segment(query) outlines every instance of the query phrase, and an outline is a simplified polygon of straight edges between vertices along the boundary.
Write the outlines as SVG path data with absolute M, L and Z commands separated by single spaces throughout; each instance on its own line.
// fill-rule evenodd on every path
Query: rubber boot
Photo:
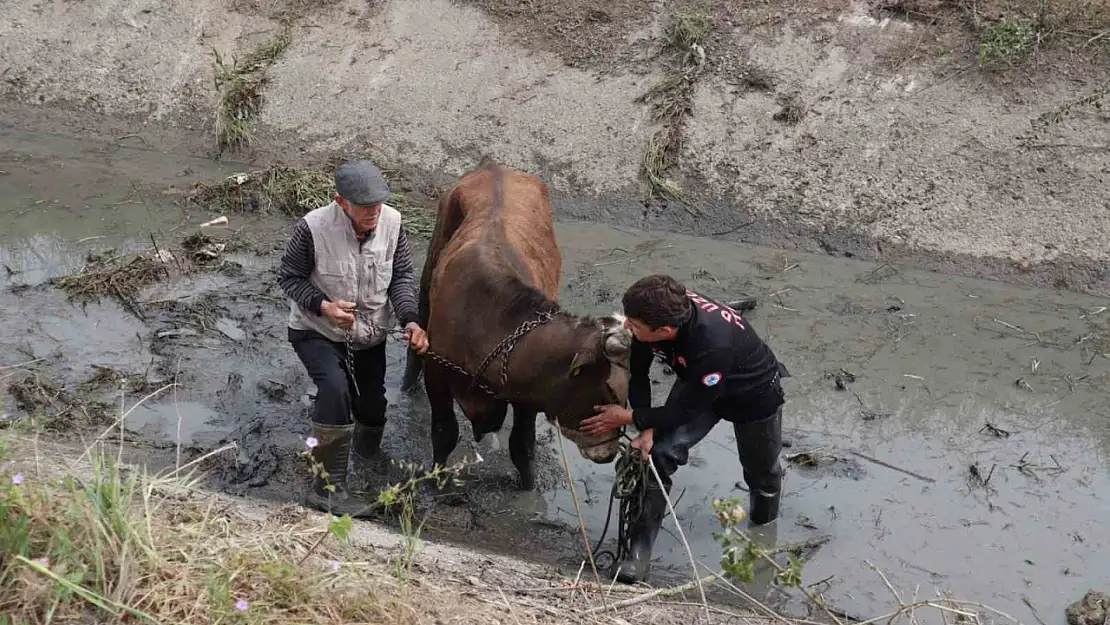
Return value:
M 311 451 L 315 461 L 320 464 L 327 475 L 323 477 L 318 474 L 314 476 L 311 489 L 306 497 L 305 504 L 320 511 L 329 512 L 338 516 L 347 515 L 354 517 L 369 517 L 370 507 L 349 494 L 346 483 L 347 478 L 353 425 L 339 426 L 322 425 L 313 423 L 313 437 L 317 439 L 317 446 Z M 334 487 L 333 492 L 327 485 Z
M 779 457 L 782 448 L 781 425 L 781 408 L 770 417 L 753 423 L 734 424 L 734 429 L 745 480 L 750 492 L 749 522 L 754 526 L 764 525 L 778 519 L 782 482 L 782 467 Z
M 778 519 L 781 492 L 767 493 L 757 489 L 750 490 L 750 509 L 749 518 L 750 524 L 754 527 L 765 525 L 771 523 Z
M 623 560 L 614 563 L 611 573 L 617 581 L 627 584 L 646 581 L 649 577 L 651 556 L 654 544 L 661 527 L 663 519 L 667 511 L 666 497 L 670 490 L 670 484 L 667 485 L 666 491 L 660 490 L 658 484 L 652 482 L 645 490 L 640 518 L 629 527 L 629 552 Z
M 379 454 L 381 441 L 383 436 L 384 426 L 367 426 L 356 423 L 353 437 L 352 452 L 357 459 L 363 461 L 369 461 Z

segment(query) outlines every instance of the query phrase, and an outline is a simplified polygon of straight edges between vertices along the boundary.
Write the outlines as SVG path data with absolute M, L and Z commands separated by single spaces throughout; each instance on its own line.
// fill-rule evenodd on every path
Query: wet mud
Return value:
M 946 276 L 909 268 L 585 223 L 565 222 L 556 225 L 565 267 L 561 297 L 565 307 L 588 315 L 613 311 L 625 286 L 648 272 L 666 271 L 707 294 L 726 299 L 755 296 L 759 305 L 746 315 L 790 369 L 784 418 L 786 489 L 780 518 L 768 538 L 782 544 L 829 536 L 806 565 L 804 584 L 817 584 L 841 611 L 864 618 L 890 611 L 893 600 L 874 564 L 907 599 L 944 589 L 1030 621 L 1030 604 L 1051 623 L 1063 622 L 1065 607 L 1110 577 L 1109 540 L 1099 524 L 1109 515 L 1110 408 L 1105 399 L 1110 373 L 1110 313 L 1105 298 Z M 226 176 L 231 166 L 154 153 L 104 152 L 86 141 L 6 132 L 0 135 L 0 234 L 0 414 L 10 419 L 24 412 L 11 389 L 31 379 L 59 386 L 73 402 L 129 405 L 176 378 L 181 388 L 148 400 L 125 419 L 126 440 L 155 468 L 235 444 L 205 465 L 211 486 L 243 496 L 285 501 L 298 498 L 308 482 L 302 452 L 314 389 L 285 339 L 286 304 L 275 282 L 276 253 L 289 221 L 232 216 L 231 229 L 207 233 L 229 243 L 218 267 L 155 283 L 135 296 L 143 318 L 113 298 L 77 306 L 47 280 L 80 270 L 91 251 L 152 252 L 151 236 L 167 249 L 214 215 L 182 211 L 179 191 L 195 180 Z M 485 460 L 467 473 L 468 505 L 431 507 L 425 535 L 561 565 L 572 576 L 579 567 L 577 522 L 553 429 L 542 420 L 538 429 L 537 492 L 519 492 L 507 448 L 511 414 L 501 434 L 476 445 L 464 421 L 455 459 L 480 453 Z M 720 552 L 711 535 L 719 528 L 708 504 L 713 497 L 745 496 L 731 428 L 720 426 L 693 450 L 690 463 L 675 475 L 676 512 L 696 558 L 712 568 Z M 398 393 L 405 352 L 392 340 L 388 349 L 388 421 L 382 446 L 391 459 L 428 464 L 431 454 L 427 397 Z M 605 518 L 613 467 L 592 465 L 567 449 L 591 540 L 598 540 Z M 655 551 L 656 581 L 680 581 L 689 574 L 685 552 L 669 520 Z M 79 416 L 59 436 L 89 439 L 118 416 L 115 410 Z M 807 607 L 787 593 L 756 588 L 792 614 L 806 615 Z M 665 370 L 652 373 L 656 400 L 664 400 L 671 378 Z M 386 483 L 387 475 L 362 474 L 366 489 Z M 65 407 L 56 396 L 45 409 L 49 418 Z M 230 245 L 248 234 L 254 245 Z

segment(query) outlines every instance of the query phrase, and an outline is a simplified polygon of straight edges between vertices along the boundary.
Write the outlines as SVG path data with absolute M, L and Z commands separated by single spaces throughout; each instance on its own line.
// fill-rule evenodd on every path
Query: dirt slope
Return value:
M 946 1 L 856 4 L 838 0 L 807 0 L 784 9 L 771 2 L 702 2 L 709 29 L 701 40 L 705 66 L 689 81 L 689 116 L 681 116 L 682 138 L 666 175 L 684 183 L 695 207 L 688 211 L 672 202 L 647 201 L 641 166 L 647 144 L 660 125 L 638 97 L 664 79 L 670 62 L 664 36 L 679 3 L 620 0 L 598 7 L 580 0 L 521 2 L 514 0 L 346 0 L 311 3 L 295 0 L 94 0 L 5 3 L 0 28 L 0 96 L 16 101 L 132 119 L 133 128 L 158 123 L 210 134 L 218 95 L 213 83 L 213 51 L 240 56 L 290 22 L 291 44 L 270 68 L 254 130 L 258 140 L 249 156 L 294 160 L 357 151 L 446 180 L 488 151 L 506 163 L 540 172 L 556 191 L 561 215 L 869 257 L 882 256 L 963 273 L 992 275 L 1110 293 L 1110 219 L 1105 192 L 1110 165 L 1110 115 L 1095 105 L 1108 74 L 1095 51 L 1109 38 L 1083 29 L 1110 27 L 1110 12 L 1087 0 L 1059 0 L 1052 5 L 1084 6 L 1085 23 L 1061 13 L 1027 60 L 1000 73 L 978 67 L 966 22 L 973 18 L 982 25 L 1009 14 L 982 2 L 969 18 Z

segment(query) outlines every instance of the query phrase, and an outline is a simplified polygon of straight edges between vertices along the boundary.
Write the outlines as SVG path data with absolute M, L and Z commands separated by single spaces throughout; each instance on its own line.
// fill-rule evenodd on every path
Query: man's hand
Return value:
M 338 301 L 324 301 L 321 305 L 321 312 L 340 327 L 345 329 L 350 327 L 354 323 L 355 319 L 354 312 L 357 304 L 339 299 Z
M 405 327 L 403 333 L 403 337 L 414 351 L 419 354 L 424 354 L 427 350 L 429 345 L 426 332 L 422 329 L 418 323 L 414 322 L 409 322 Z
M 653 439 L 654 429 L 652 428 L 641 432 L 632 440 L 630 444 L 632 448 L 639 450 L 645 459 L 650 456 L 653 446 Z
M 597 412 L 594 416 L 582 421 L 579 430 L 591 435 L 602 435 L 618 428 L 632 423 L 632 412 L 625 408 L 615 405 L 594 406 Z

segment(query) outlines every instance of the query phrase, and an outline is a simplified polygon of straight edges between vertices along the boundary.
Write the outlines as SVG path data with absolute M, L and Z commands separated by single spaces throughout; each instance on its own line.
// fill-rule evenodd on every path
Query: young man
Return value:
M 312 436 L 317 442 L 312 454 L 328 474 L 326 479 L 316 476 L 306 504 L 337 514 L 354 514 L 366 508 L 347 493 L 346 479 L 351 446 L 357 458 L 367 461 L 378 453 L 386 418 L 385 377 L 386 359 L 385 338 L 397 319 L 403 326 L 406 340 L 417 353 L 426 351 L 428 343 L 424 330 L 418 325 L 415 274 L 399 212 L 386 204 L 390 190 L 379 169 L 365 159 L 345 162 L 336 170 L 334 201 L 310 212 L 296 223 L 278 269 L 278 281 L 290 301 L 288 338 L 317 388 Z
M 779 456 L 781 449 L 781 408 L 785 398 L 780 382 L 780 365 L 771 349 L 740 314 L 728 306 L 692 292 L 670 276 L 654 275 L 637 280 L 622 297 L 627 326 L 634 335 L 630 366 L 629 409 L 614 405 L 598 406 L 599 413 L 582 423 L 581 430 L 599 435 L 625 425 L 635 425 L 640 433 L 631 445 L 651 457 L 663 481 L 665 492 L 651 475 L 639 522 L 630 528 L 630 556 L 614 566 L 617 579 L 625 583 L 646 580 L 653 546 L 666 511 L 666 494 L 670 491 L 673 473 L 688 462 L 689 450 L 706 436 L 722 418 L 733 423 L 743 475 L 750 492 L 749 522 L 754 526 L 769 524 L 778 517 L 782 472 Z M 648 374 L 654 355 L 674 370 L 676 379 L 664 406 L 652 407 Z

